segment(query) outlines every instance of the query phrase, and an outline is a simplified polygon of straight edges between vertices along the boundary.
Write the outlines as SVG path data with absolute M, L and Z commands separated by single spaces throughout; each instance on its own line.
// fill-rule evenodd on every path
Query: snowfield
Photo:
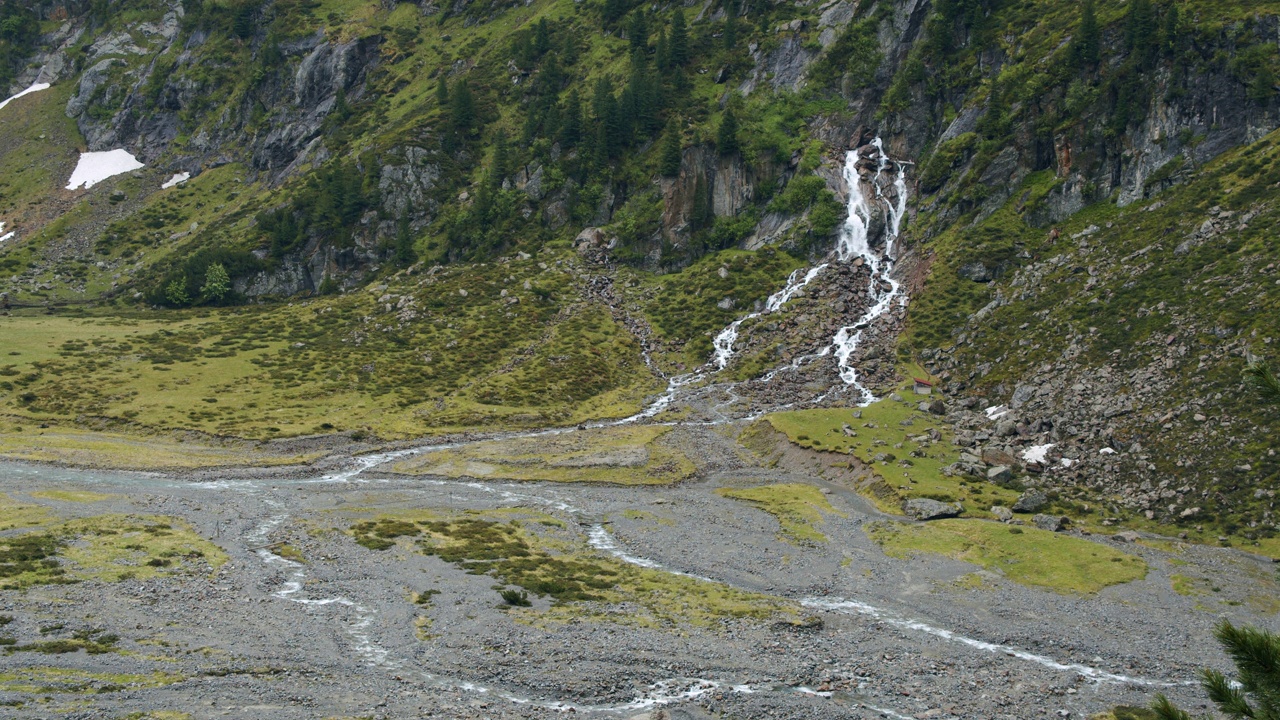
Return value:
M 162 184 L 161 189 L 167 189 L 186 182 L 191 176 L 189 172 L 181 172 L 173 175 L 169 180 Z
M 83 152 L 66 188 L 67 190 L 87 189 L 108 178 L 145 167 L 143 163 L 139 162 L 133 155 L 122 149 L 103 152 Z
M 45 90 L 51 87 L 51 85 L 47 83 L 36 83 L 26 89 L 0 102 L 0 110 L 7 106 L 10 102 L 26 95 Z

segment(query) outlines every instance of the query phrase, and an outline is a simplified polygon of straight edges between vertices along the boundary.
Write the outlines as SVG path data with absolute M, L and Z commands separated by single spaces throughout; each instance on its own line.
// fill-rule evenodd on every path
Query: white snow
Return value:
M 1109 447 L 1105 447 L 1099 450 L 1099 454 L 1105 455 L 1110 454 L 1115 454 L 1116 452 L 1115 450 Z
M 16 236 L 16 232 L 12 231 L 0 237 L 0 242 L 4 242 L 9 240 Z
M 73 191 L 81 188 L 87 189 L 110 177 L 146 167 L 123 148 L 105 152 L 83 152 L 66 188 Z
M 984 411 L 989 420 L 993 420 L 1003 416 L 1009 412 L 1008 408 L 1003 405 L 997 405 L 986 408 Z
M 1061 463 L 1062 467 L 1067 468 L 1071 467 L 1075 461 L 1069 458 L 1061 458 Z
M 49 88 L 51 85 L 47 83 L 36 83 L 26 89 L 0 102 L 0 109 L 2 109 L 14 100 L 29 94 L 41 91 Z
M 169 180 L 162 184 L 161 189 L 167 189 L 186 182 L 191 176 L 189 172 L 181 172 L 173 175 Z
M 1051 444 L 1040 445 L 1029 447 L 1022 454 L 1022 459 L 1026 462 L 1039 464 L 1043 465 L 1047 458 L 1047 452 L 1056 445 Z

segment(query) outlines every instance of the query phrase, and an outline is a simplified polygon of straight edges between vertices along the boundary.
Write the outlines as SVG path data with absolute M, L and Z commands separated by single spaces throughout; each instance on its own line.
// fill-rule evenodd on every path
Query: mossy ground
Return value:
M 166 517 L 111 514 L 63 520 L 45 506 L 18 502 L 0 495 L 0 528 L 24 528 L 26 532 L 5 535 L 0 540 L 0 588 L 17 589 L 43 584 L 88 581 L 112 582 L 130 578 L 142 579 L 179 573 L 202 572 L 218 567 L 226 561 L 226 555 L 216 546 L 201 537 L 185 522 Z M 73 502 L 85 502 L 88 496 L 95 496 L 93 503 L 107 498 L 94 493 L 58 497 L 54 502 L 65 502 L 65 497 L 74 497 Z
M 899 399 L 886 397 L 863 408 L 835 408 L 780 412 L 767 415 L 762 419 L 801 448 L 854 456 L 884 482 L 864 487 L 866 496 L 886 512 L 901 513 L 901 502 L 914 498 L 929 498 L 947 502 L 962 502 L 968 516 L 990 517 L 989 508 L 996 505 L 1011 506 L 1018 497 L 1017 491 L 978 479 L 945 475 L 943 469 L 959 460 L 959 449 L 951 443 L 951 429 L 942 417 L 919 410 L 918 404 L 932 398 L 912 394 L 908 385 L 898 388 Z M 933 429 L 940 439 L 932 440 L 928 434 Z M 850 437 L 843 429 L 846 425 L 856 434 Z
M 110 673 L 58 667 L 34 666 L 0 671 L 0 691 L 27 694 L 92 694 L 160 687 L 180 682 L 186 678 L 180 675 L 162 672 L 142 673 Z
M 877 523 L 867 527 L 868 535 L 893 557 L 907 557 L 916 552 L 927 552 L 969 562 L 1000 573 L 1018 583 L 1065 593 L 1093 594 L 1111 585 L 1125 583 L 1145 577 L 1148 567 L 1141 558 L 1124 553 L 1104 545 L 1079 538 L 1029 527 L 1012 526 L 981 520 L 954 519 L 911 525 L 896 523 Z
M 684 576 L 638 567 L 591 550 L 576 532 L 559 521 L 537 512 L 510 509 L 496 513 L 473 512 L 461 514 L 410 512 L 386 515 L 356 523 L 351 530 L 357 542 L 375 550 L 386 550 L 408 540 L 420 552 L 454 564 L 474 574 L 491 576 L 503 583 L 552 602 L 550 609 L 512 609 L 528 622 L 556 624 L 580 617 L 625 624 L 667 627 L 715 627 L 728 620 L 795 616 L 796 608 L 782 600 Z
M 638 344 L 600 305 L 578 302 L 566 258 L 549 253 L 544 259 L 452 268 L 351 294 L 282 306 L 107 317 L 17 316 L 0 318 L 10 355 L 0 358 L 0 400 L 16 428 L 89 417 L 130 435 L 184 428 L 220 435 L 267 438 L 360 429 L 382 437 L 409 437 L 448 429 L 545 426 L 634 413 L 661 384 L 643 364 Z M 40 459 L 58 459 L 58 450 L 44 451 L 19 437 L 3 440 L 12 453 Z M 61 443 L 86 454 L 110 448 L 77 448 L 73 439 Z
M 808 543 L 827 542 L 827 537 L 817 528 L 823 523 L 824 515 L 843 515 L 834 509 L 820 489 L 813 485 L 794 483 L 784 483 L 744 489 L 720 488 L 716 492 L 723 496 L 747 502 L 772 515 L 779 521 L 783 538 L 796 543 Z
M 396 464 L 392 468 L 398 472 L 444 476 L 564 482 L 599 482 L 621 484 L 668 484 L 692 477 L 695 469 L 692 460 L 664 440 L 671 428 L 656 426 L 626 426 L 581 430 L 565 434 L 492 441 L 424 454 Z

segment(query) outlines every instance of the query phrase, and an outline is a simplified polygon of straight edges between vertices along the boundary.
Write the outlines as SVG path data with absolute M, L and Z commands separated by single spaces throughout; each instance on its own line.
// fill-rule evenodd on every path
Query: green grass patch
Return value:
M 826 542 L 828 538 L 817 529 L 823 522 L 823 514 L 844 515 L 834 509 L 818 487 L 806 484 L 787 483 L 744 489 L 720 488 L 715 492 L 722 496 L 745 501 L 775 517 L 781 525 L 781 536 L 791 542 L 805 543 Z
M 439 515 L 421 512 L 386 515 L 353 524 L 351 531 L 357 542 L 372 549 L 386 549 L 407 538 L 419 551 L 456 565 L 475 575 L 487 575 L 534 597 L 551 600 L 550 610 L 511 609 L 532 622 L 564 622 L 576 616 L 651 627 L 692 626 L 714 628 L 727 619 L 743 618 L 763 620 L 776 616 L 793 617 L 797 608 L 786 602 L 764 595 L 737 590 L 727 586 L 631 565 L 591 550 L 576 530 L 542 522 L 546 515 L 517 509 L 499 513 L 468 513 L 460 515 Z
M 584 430 L 558 435 L 492 441 L 416 456 L 392 466 L 398 472 L 456 477 L 498 478 L 534 481 L 611 483 L 628 485 L 645 484 L 667 484 L 690 478 L 696 470 L 692 460 L 664 440 L 670 431 L 670 427 L 650 426 L 628 426 Z
M 1144 578 L 1148 567 L 1142 559 L 1100 544 L 1074 537 L 1028 527 L 1022 528 L 978 520 L 953 519 L 914 525 L 895 523 L 878 523 L 868 526 L 867 534 L 893 557 L 906 557 L 919 552 L 932 553 L 975 564 L 1002 574 L 1020 584 L 1066 593 L 1093 594 L 1111 585 L 1124 583 Z

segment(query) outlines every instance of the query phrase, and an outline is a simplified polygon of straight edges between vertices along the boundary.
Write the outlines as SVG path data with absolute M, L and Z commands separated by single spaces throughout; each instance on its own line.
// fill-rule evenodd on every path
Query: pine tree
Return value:
M 722 40 L 723 38 L 724 49 L 729 52 L 733 52 L 736 48 L 738 31 L 737 24 L 737 19 L 738 5 L 736 0 L 731 0 L 728 5 L 726 12 L 725 25 Z
M 726 108 L 717 132 L 717 149 L 721 155 L 730 155 L 739 152 L 741 148 L 738 136 L 739 131 L 738 122 L 732 108 Z
M 681 67 L 687 64 L 690 58 L 688 33 L 683 9 L 677 8 L 672 20 L 670 39 L 670 57 L 671 65 L 675 67 Z
M 476 123 L 476 109 L 474 97 L 467 83 L 463 81 L 456 84 L 451 94 L 450 113 L 450 120 L 451 128 L 456 132 L 464 136 L 472 133 Z
M 1182 46 L 1181 27 L 1178 7 L 1176 3 L 1170 3 L 1165 13 L 1161 36 L 1161 45 L 1165 56 L 1175 57 Z
M 415 262 L 417 258 L 409 219 L 407 215 L 402 215 L 398 223 L 394 249 L 396 264 L 401 267 L 407 267 Z
M 546 18 L 541 18 L 535 27 L 533 43 L 533 51 L 536 57 L 541 57 L 547 53 L 551 47 L 551 41 L 549 25 Z
M 1159 42 L 1155 12 L 1150 0 L 1130 0 L 1126 23 L 1126 46 L 1133 60 L 1140 67 L 1148 67 L 1154 59 Z
M 1227 717 L 1239 720 L 1245 718 L 1268 720 L 1280 717 L 1280 637 L 1268 631 L 1245 627 L 1238 628 L 1224 619 L 1216 628 L 1215 635 L 1236 667 L 1237 679 L 1233 681 L 1217 670 L 1206 669 L 1201 672 L 1202 684 L 1210 698 Z M 1193 720 L 1189 714 L 1177 708 L 1162 694 L 1157 696 L 1152 708 L 1160 720 Z
M 1264 60 L 1256 72 L 1248 90 L 1248 95 L 1250 99 L 1260 103 L 1267 103 L 1275 93 L 1276 79 L 1269 62 Z
M 576 88 L 571 90 L 567 99 L 559 135 L 560 142 L 566 149 L 577 145 L 582 137 L 582 100 Z
M 1080 69 L 1090 68 L 1097 65 L 1099 57 L 1099 30 L 1094 5 L 1094 0 L 1083 0 L 1082 11 L 1080 27 L 1073 41 L 1072 50 L 1072 58 L 1076 67 Z
M 660 72 L 665 72 L 670 69 L 671 65 L 669 42 L 665 27 L 659 31 L 655 47 L 655 65 Z
M 436 97 L 437 107 L 443 109 L 449 107 L 449 102 L 450 96 L 448 82 L 446 75 L 442 72 L 439 77 L 436 89 Z
M 669 177 L 677 177 L 682 161 L 682 148 L 681 135 L 678 124 L 674 119 L 668 125 L 664 134 L 660 160 L 660 171 L 662 175 Z
M 641 9 L 633 13 L 627 32 L 632 54 L 647 54 L 648 50 L 648 25 L 645 12 Z

